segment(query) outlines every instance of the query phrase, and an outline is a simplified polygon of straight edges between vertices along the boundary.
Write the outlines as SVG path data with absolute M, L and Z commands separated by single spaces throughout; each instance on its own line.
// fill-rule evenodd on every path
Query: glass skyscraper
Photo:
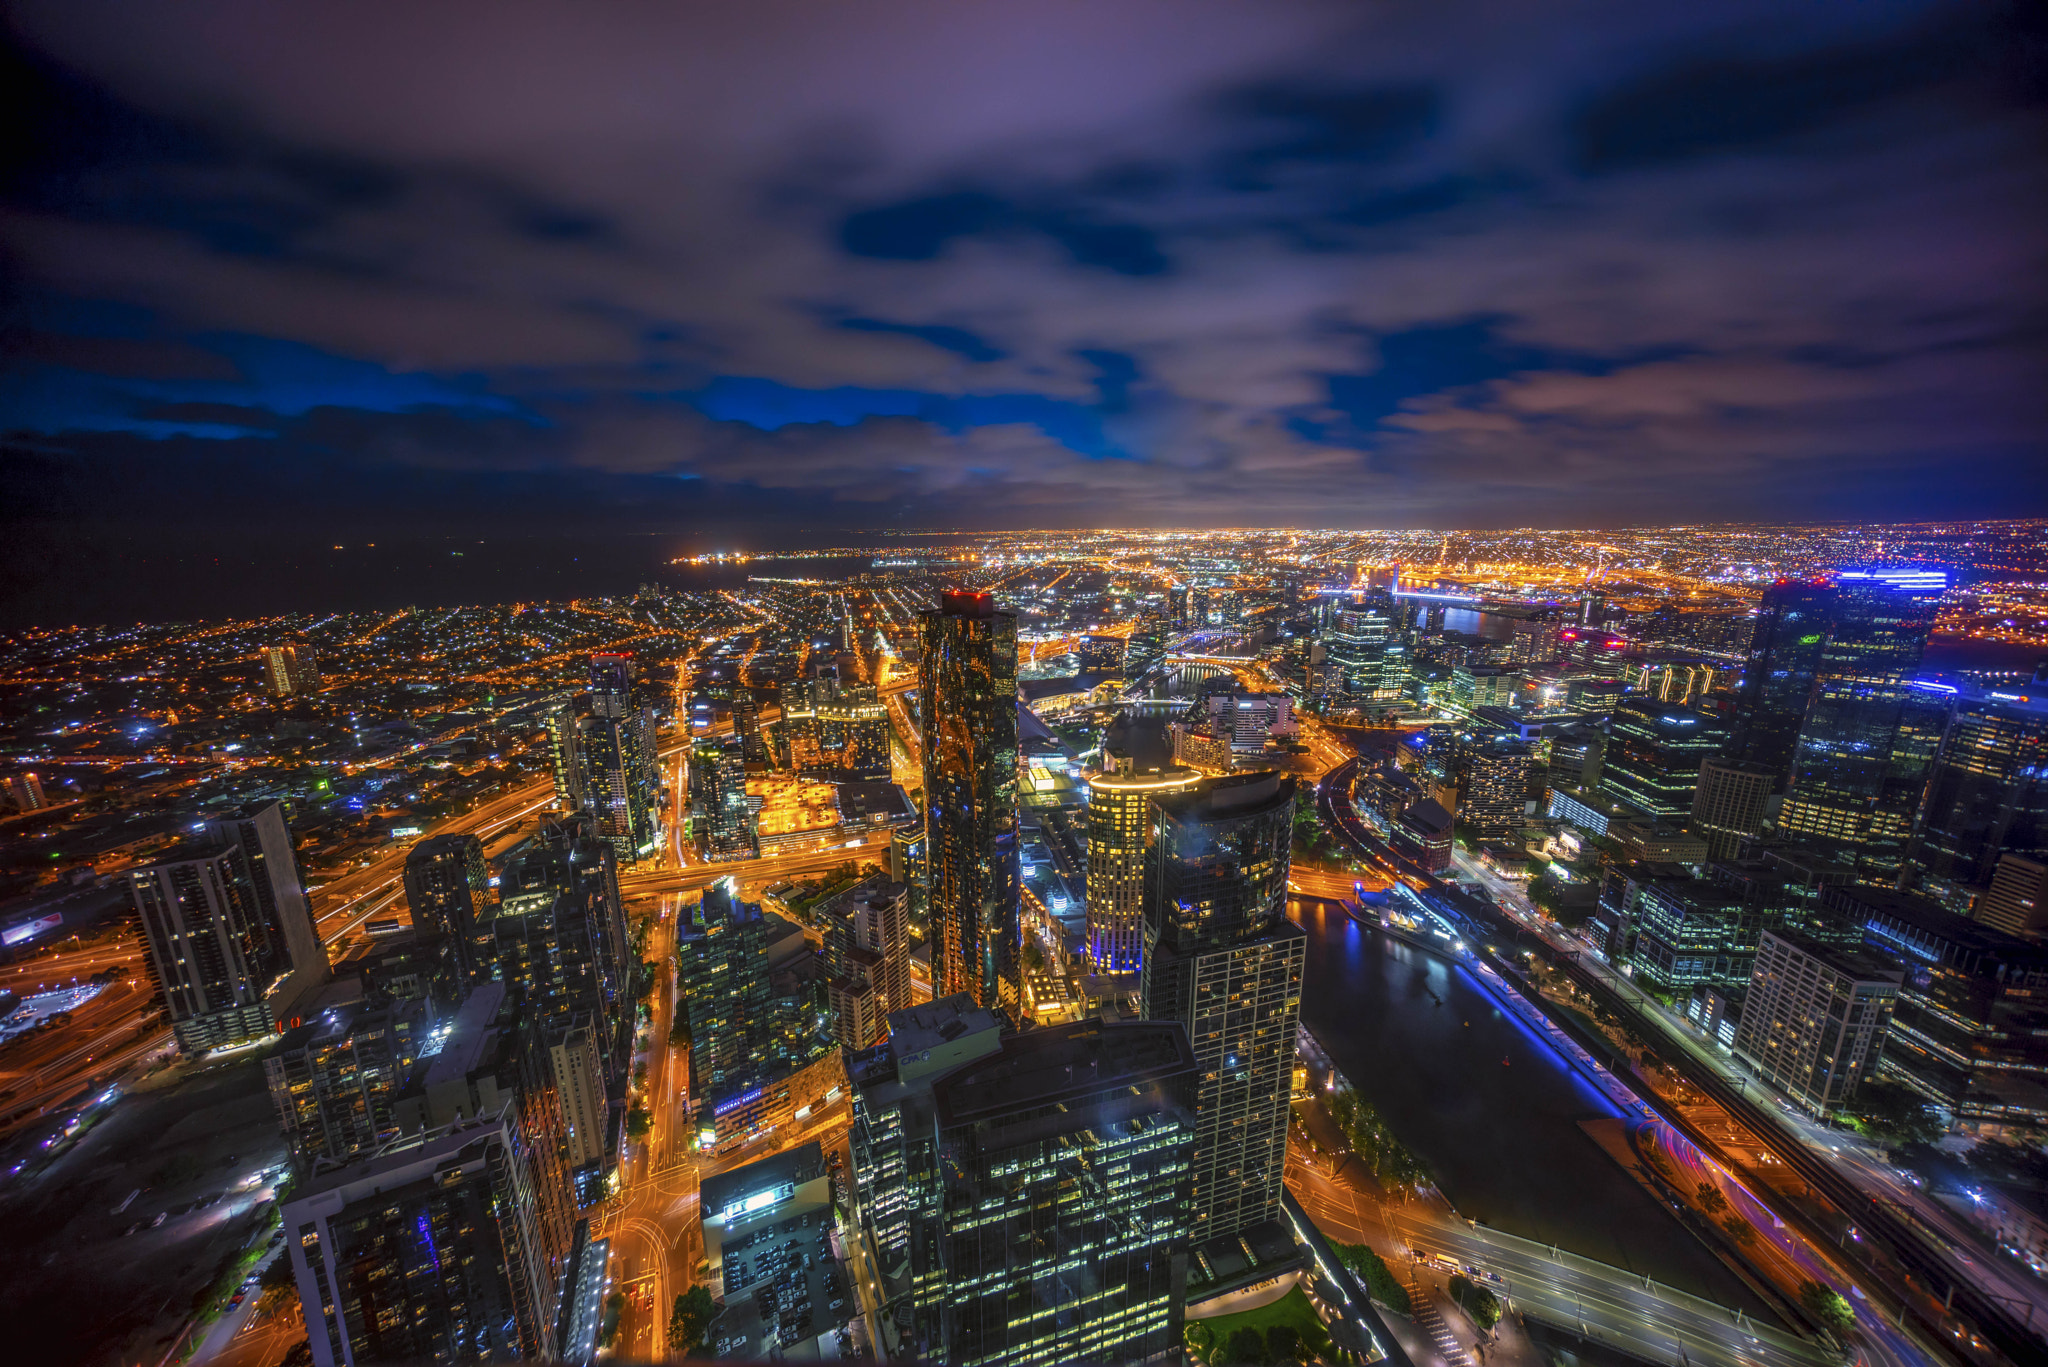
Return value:
M 1161 721 L 1123 717 L 1113 724 L 1103 741 L 1103 768 L 1088 778 L 1087 953 L 1094 970 L 1105 973 L 1136 973 L 1141 965 L 1145 874 L 1152 843 L 1153 799 L 1188 789 L 1200 781 L 1200 774 L 1174 763 L 1171 742 Z
M 2038 861 L 2048 856 L 2048 700 L 2032 690 L 2024 694 L 1969 691 L 1947 695 L 1945 685 L 1921 690 L 1952 698 L 1953 714 L 1933 760 L 1911 852 L 1911 863 L 1927 879 L 1974 888 L 1988 887 L 2002 855 L 2010 853 Z
M 1020 993 L 1017 926 L 1020 892 L 1017 831 L 1017 621 L 1013 614 L 997 611 L 991 594 L 948 590 L 938 608 L 922 615 L 920 693 L 923 752 L 928 914 L 935 936 L 933 967 L 935 997 L 964 993 L 978 1006 L 1016 1005 Z
M 1900 869 L 1919 793 L 1915 775 L 1893 772 L 1903 762 L 1913 763 L 1912 747 L 1900 754 L 1897 747 L 1912 690 L 1907 683 L 1921 661 L 1947 576 L 1939 572 L 1885 570 L 1837 574 L 1810 702 L 1793 753 L 1789 790 L 1778 820 L 1781 833 L 1853 863 L 1861 876 L 1890 880 Z

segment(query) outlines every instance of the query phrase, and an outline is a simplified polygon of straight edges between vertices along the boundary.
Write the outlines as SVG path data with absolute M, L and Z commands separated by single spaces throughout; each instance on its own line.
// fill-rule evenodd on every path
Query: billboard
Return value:
M 44 932 L 62 926 L 63 914 L 59 912 L 9 927 L 0 932 L 0 946 L 10 947 L 36 937 Z

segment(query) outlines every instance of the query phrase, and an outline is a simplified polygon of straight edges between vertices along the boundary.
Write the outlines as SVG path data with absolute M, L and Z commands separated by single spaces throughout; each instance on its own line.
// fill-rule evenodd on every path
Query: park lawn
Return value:
M 1312 1327 L 1327 1332 L 1301 1287 L 1297 1284 L 1287 1295 L 1267 1305 L 1246 1311 L 1187 1322 L 1208 1327 L 1214 1336 L 1211 1342 L 1224 1343 L 1232 1332 L 1242 1328 L 1252 1328 L 1263 1334 L 1272 1327 L 1289 1325 L 1306 1334 Z

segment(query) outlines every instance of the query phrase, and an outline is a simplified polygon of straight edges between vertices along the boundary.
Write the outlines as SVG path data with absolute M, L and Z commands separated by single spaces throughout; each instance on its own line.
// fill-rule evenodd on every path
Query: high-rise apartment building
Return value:
M 272 697 L 281 698 L 309 695 L 319 690 L 320 680 L 315 653 L 311 646 L 302 643 L 267 647 L 264 653 L 264 673 L 266 690 Z
M 481 841 L 473 834 L 448 834 L 421 840 L 408 851 L 404 876 L 407 901 L 414 927 L 421 932 L 447 938 L 453 950 L 459 975 L 468 983 L 488 975 L 492 932 L 489 923 L 496 909 Z
M 1523 819 L 1533 758 L 1530 746 L 1511 734 L 1469 737 L 1461 747 L 1457 763 L 1460 772 L 1457 815 L 1478 837 L 1492 839 L 1506 836 Z
M 393 1103 L 423 1051 L 431 1048 L 431 1002 L 423 998 L 405 998 L 372 991 L 332 1006 L 285 1034 L 264 1058 L 266 1081 L 294 1158 L 303 1174 L 319 1162 L 342 1163 L 366 1154 L 400 1134 Z
M 886 1027 L 888 1014 L 912 1006 L 910 965 L 910 889 L 903 883 L 874 877 L 815 910 L 812 917 L 822 940 L 820 958 L 827 974 L 839 1039 L 845 1046 L 858 1049 L 874 1044 Z
M 1691 812 L 1703 761 L 1720 753 L 1727 735 L 1716 716 L 1632 694 L 1617 705 L 1611 721 L 1611 733 L 1602 755 L 1600 789 L 1605 798 L 1647 815 L 1667 819 L 1683 818 Z
M 584 810 L 587 800 L 581 749 L 582 736 L 579 716 L 573 700 L 565 698 L 546 708 L 544 716 L 548 737 L 548 755 L 555 794 L 555 805 L 561 812 L 574 813 Z
M 1739 855 L 1745 840 L 1761 832 L 1768 801 L 1775 785 L 1775 775 L 1765 766 L 1709 757 L 1701 761 L 1690 811 L 1690 825 L 1707 843 L 1710 860 L 1731 860 Z
M 677 954 L 680 997 L 678 1005 L 689 1021 L 691 1091 L 699 1094 L 725 1083 L 772 1053 L 781 1028 L 770 978 L 770 947 L 780 937 L 784 922 L 765 915 L 758 904 L 740 901 L 737 882 L 727 877 L 709 887 L 678 929 Z
M 934 934 L 934 995 L 964 992 L 978 1005 L 1016 1004 L 1020 995 L 1018 925 L 1020 891 L 1017 830 L 1017 623 L 1015 615 L 998 611 L 989 593 L 946 591 L 938 609 L 924 613 L 921 624 L 920 709 L 923 754 L 928 915 Z
M 1091 966 L 1099 973 L 1136 973 L 1142 961 L 1144 890 L 1152 843 L 1153 799 L 1192 788 L 1202 776 L 1174 762 L 1172 743 L 1160 721 L 1125 715 L 1112 724 L 1102 742 L 1102 770 L 1088 777 L 1087 952 Z
M 47 803 L 41 780 L 36 773 L 26 771 L 17 774 L 9 775 L 0 786 L 8 806 L 17 811 L 27 812 L 42 809 Z
M 554 1356 L 559 1289 L 553 1280 L 524 1144 L 510 1103 L 499 1113 L 451 1124 L 351 1167 L 313 1177 L 284 1207 L 283 1224 L 316 1367 L 360 1367 L 364 1364 L 528 1359 Z
M 181 1049 L 188 1054 L 257 1040 L 300 1023 L 299 1012 L 327 980 L 328 960 L 312 922 L 280 804 L 274 803 L 207 823 L 202 841 L 128 876 L 145 949 L 145 962 L 164 1003 Z
M 552 828 L 507 856 L 500 868 L 500 904 L 490 923 L 489 972 L 503 986 L 521 1018 L 549 1037 L 587 1021 L 595 1026 L 607 1088 L 622 1089 L 630 1059 L 634 976 L 611 844 L 572 825 Z
M 1912 690 L 1907 682 L 1920 663 L 1946 578 L 1941 572 L 1884 571 L 1838 573 L 1812 695 L 1798 734 L 1787 795 L 1777 821 L 1780 833 L 1854 863 L 1864 877 L 1888 879 L 1898 876 L 1920 792 L 1916 776 L 1898 776 L 1900 728 Z
M 660 777 L 658 742 L 651 691 L 637 676 L 632 656 L 602 653 L 591 656 L 587 710 L 577 721 L 576 757 L 580 763 L 582 807 L 596 816 L 596 833 L 609 842 L 621 864 L 648 858 L 656 852 L 662 835 L 663 789 Z
M 1296 782 L 1275 772 L 1211 779 L 1193 789 L 1156 798 L 1157 830 L 1144 904 L 1145 938 L 1141 976 L 1142 1014 L 1147 1021 L 1177 1021 L 1186 1027 L 1201 1078 L 1196 1103 L 1192 1235 L 1199 1244 L 1278 1218 L 1306 947 L 1306 934 L 1284 917 Z
M 698 738 L 692 752 L 688 779 L 692 819 L 699 850 L 706 859 L 714 862 L 753 859 L 760 853 L 757 815 L 747 796 L 744 745 L 736 739 Z
M 1763 931 L 1732 1047 L 1765 1080 L 1815 1116 L 1829 1116 L 1852 1100 L 1858 1083 L 1874 1074 L 1900 989 L 1902 973 L 1870 956 L 1846 952 L 1782 928 Z

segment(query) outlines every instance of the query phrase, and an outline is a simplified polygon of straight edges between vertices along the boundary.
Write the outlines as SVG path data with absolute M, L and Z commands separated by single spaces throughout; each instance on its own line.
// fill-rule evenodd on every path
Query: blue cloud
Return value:
M 1045 396 L 1025 393 L 945 395 L 917 391 L 846 386 L 824 389 L 801 389 L 759 377 L 723 377 L 685 399 L 707 416 L 772 431 L 788 425 L 810 423 L 849 427 L 875 417 L 915 418 L 955 435 L 982 426 L 1029 425 L 1080 455 L 1096 459 L 1131 458 L 1105 434 L 1099 412 L 1087 406 Z
M 952 326 L 907 324 L 865 317 L 843 319 L 837 326 L 848 330 L 903 335 L 916 338 L 977 363 L 984 363 L 1003 359 L 1008 353 L 970 331 Z
M 1054 241 L 1077 263 L 1132 277 L 1166 274 L 1171 265 L 1153 230 L 1137 224 L 1108 222 L 1072 208 L 1014 202 L 979 189 L 928 195 L 853 212 L 842 221 L 839 234 L 841 246 L 853 255 L 877 259 L 919 261 L 936 259 L 956 240 L 973 236 L 1010 237 L 1038 234 Z

